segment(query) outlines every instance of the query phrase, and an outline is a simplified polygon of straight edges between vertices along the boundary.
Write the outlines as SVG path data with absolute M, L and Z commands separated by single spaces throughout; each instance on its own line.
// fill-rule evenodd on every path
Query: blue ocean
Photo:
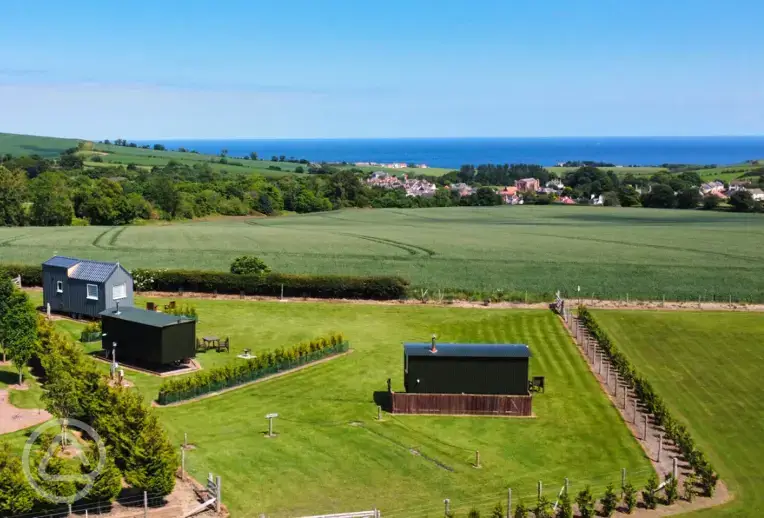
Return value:
M 305 159 L 316 161 L 377 162 L 381 163 L 400 162 L 423 164 L 433 167 L 457 168 L 464 164 L 499 163 L 525 163 L 552 166 L 565 161 L 587 160 L 624 165 L 658 165 L 666 163 L 699 164 L 733 164 L 755 159 L 764 159 L 764 136 L 752 137 L 655 137 L 551 138 L 456 138 L 420 139 L 265 139 L 136 141 L 141 144 L 163 143 L 168 149 L 185 148 L 203 153 L 216 154 L 227 148 L 229 156 L 245 156 L 254 151 L 262 158 L 284 155 L 288 158 Z

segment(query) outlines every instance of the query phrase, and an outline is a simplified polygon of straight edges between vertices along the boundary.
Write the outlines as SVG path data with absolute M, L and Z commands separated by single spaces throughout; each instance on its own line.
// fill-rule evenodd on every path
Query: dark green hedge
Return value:
M 658 425 L 663 427 L 667 435 L 680 449 L 684 457 L 699 476 L 702 484 L 708 494 L 712 493 L 718 480 L 718 476 L 704 454 L 696 445 L 685 425 L 678 421 L 669 411 L 663 399 L 654 389 L 648 379 L 640 374 L 620 350 L 619 351 L 605 331 L 600 327 L 586 307 L 581 306 L 578 310 L 578 315 L 581 322 L 596 340 L 626 383 L 633 388 L 639 400 L 654 417 Z
M 209 393 L 244 384 L 275 373 L 292 369 L 348 350 L 349 345 L 341 334 L 337 333 L 298 344 L 288 349 L 281 348 L 274 351 L 260 353 L 256 358 L 245 360 L 218 368 L 201 371 L 193 375 L 169 379 L 161 384 L 157 400 L 159 404 L 169 404 L 197 397 Z
M 136 289 L 146 291 L 150 290 L 176 292 L 183 291 L 229 294 L 280 296 L 282 292 L 285 297 L 337 298 L 387 300 L 394 300 L 406 297 L 409 282 L 397 276 L 374 276 L 302 275 L 272 273 L 264 276 L 250 275 L 240 275 L 223 272 L 192 270 L 137 269 L 132 272 Z M 23 286 L 42 286 L 42 268 L 38 265 L 4 264 L 0 268 L 13 276 L 21 275 Z
M 7 273 L 14 277 L 21 275 L 22 286 L 42 286 L 42 269 L 41 265 L 4 264 L 0 264 L 0 271 Z
M 406 295 L 408 283 L 400 277 L 388 276 L 365 277 L 320 275 L 299 275 L 274 273 L 263 276 L 253 275 L 240 275 L 223 272 L 192 270 L 161 270 L 137 269 L 132 272 L 137 289 L 175 292 L 180 290 L 184 291 L 229 294 L 280 296 L 282 292 L 287 297 L 342 298 L 388 300 L 400 299 Z

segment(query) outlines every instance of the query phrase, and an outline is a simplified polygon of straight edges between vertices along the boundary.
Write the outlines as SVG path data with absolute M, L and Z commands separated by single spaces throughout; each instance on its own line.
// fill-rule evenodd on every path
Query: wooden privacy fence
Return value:
M 391 413 L 408 414 L 478 415 L 525 416 L 532 416 L 532 395 L 487 395 L 465 394 L 393 393 L 391 395 Z

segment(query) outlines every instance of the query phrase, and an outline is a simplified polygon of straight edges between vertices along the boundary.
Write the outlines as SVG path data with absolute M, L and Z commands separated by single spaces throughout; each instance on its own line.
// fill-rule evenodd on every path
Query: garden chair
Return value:
M 230 342 L 228 337 L 226 337 L 226 339 L 219 342 L 217 350 L 220 352 L 223 350 L 227 351 L 225 352 L 230 352 Z

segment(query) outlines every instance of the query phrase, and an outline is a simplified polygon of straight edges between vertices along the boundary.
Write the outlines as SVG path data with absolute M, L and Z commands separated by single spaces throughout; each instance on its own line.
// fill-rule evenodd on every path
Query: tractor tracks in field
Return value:
M 436 255 L 436 252 L 427 248 L 398 241 L 388 239 L 365 235 L 349 233 L 340 233 L 342 232 L 336 234 L 348 237 L 352 237 L 380 244 L 394 247 L 405 251 L 412 256 L 426 256 L 431 257 Z
M 121 234 L 126 230 L 127 226 L 112 226 L 99 234 L 93 239 L 92 244 L 94 247 L 105 250 L 111 250 L 118 249 L 116 243 Z M 102 242 L 108 237 L 107 245 Z

